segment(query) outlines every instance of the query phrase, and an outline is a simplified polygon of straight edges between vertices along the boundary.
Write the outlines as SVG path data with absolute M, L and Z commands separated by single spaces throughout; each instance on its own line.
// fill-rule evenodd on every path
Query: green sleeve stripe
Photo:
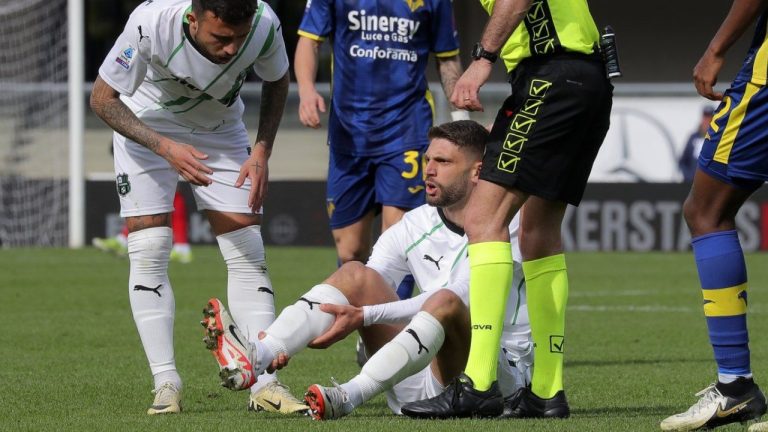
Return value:
M 239 51 L 238 55 L 234 58 L 224 70 L 210 83 L 201 91 L 205 92 L 207 90 L 236 63 L 245 51 L 255 33 L 257 27 L 261 17 L 264 11 L 264 2 L 260 2 L 251 30 L 246 41 Z
M 272 25 L 271 27 L 270 25 L 270 30 L 267 38 L 264 45 L 258 55 L 258 57 L 260 57 L 266 53 L 269 49 L 274 41 L 275 31 L 274 25 Z
M 420 243 L 437 230 L 444 225 L 443 221 L 430 230 L 429 232 L 425 233 L 415 242 L 408 247 L 405 252 L 406 255 L 414 248 Z

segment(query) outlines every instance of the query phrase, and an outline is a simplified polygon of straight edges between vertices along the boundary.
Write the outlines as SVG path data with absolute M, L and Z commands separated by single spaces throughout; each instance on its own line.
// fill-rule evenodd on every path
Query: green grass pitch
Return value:
M 630 254 L 574 253 L 568 255 L 571 291 L 567 314 L 566 385 L 573 417 L 565 421 L 499 421 L 489 420 L 415 421 L 391 416 L 382 397 L 378 397 L 347 418 L 329 423 L 311 422 L 308 418 L 246 412 L 247 393 L 233 393 L 218 386 L 217 366 L 202 344 L 201 310 L 209 296 L 225 297 L 226 276 L 223 262 L 216 247 L 194 247 L 195 261 L 191 265 L 171 264 L 170 271 L 176 299 L 176 360 L 185 383 L 182 415 L 149 417 L 144 413 L 151 400 L 151 378 L 130 313 L 127 292 L 128 262 L 93 250 L 21 249 L 0 251 L 0 311 L 4 328 L 0 332 L 0 430 L 122 430 L 258 430 L 289 431 L 322 430 L 379 431 L 402 430 L 433 431 L 499 430 L 512 431 L 653 431 L 664 416 L 686 408 L 694 401 L 693 395 L 716 377 L 705 326 L 693 260 L 690 254 Z M 270 247 L 267 256 L 279 310 L 335 269 L 335 255 L 331 249 Z M 295 357 L 279 377 L 299 396 L 310 383 L 329 384 L 331 375 L 343 381 L 357 373 L 351 338 L 326 351 L 308 350 Z M 762 255 L 747 256 L 750 273 L 750 321 L 753 365 L 759 382 L 768 389 L 767 369 L 768 347 L 762 336 L 768 329 L 768 268 Z M 723 430 L 745 430 L 746 426 L 732 425 Z

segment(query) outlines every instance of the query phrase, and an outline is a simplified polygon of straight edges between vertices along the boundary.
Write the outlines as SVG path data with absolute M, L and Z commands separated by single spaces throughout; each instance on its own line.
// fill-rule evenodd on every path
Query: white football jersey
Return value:
M 260 1 L 248 37 L 234 58 L 225 64 L 214 64 L 200 53 L 184 33 L 185 14 L 192 8 L 190 0 L 148 0 L 134 10 L 121 34 L 99 69 L 99 75 L 108 84 L 121 94 L 121 98 L 141 120 L 160 132 L 182 129 L 197 131 L 211 131 L 232 125 L 241 125 L 244 107 L 239 92 L 248 71 L 252 70 L 265 81 L 276 81 L 286 73 L 289 65 L 278 18 L 265 1 Z
M 426 292 L 442 288 L 450 288 L 467 301 L 469 278 L 468 240 L 463 230 L 443 217 L 441 209 L 426 204 L 406 213 L 400 221 L 386 230 L 379 238 L 366 265 L 381 274 L 389 284 L 396 288 L 406 275 L 411 274 L 422 291 Z M 511 244 L 514 261 L 519 263 L 521 259 L 517 240 L 518 220 L 517 215 L 509 225 Z

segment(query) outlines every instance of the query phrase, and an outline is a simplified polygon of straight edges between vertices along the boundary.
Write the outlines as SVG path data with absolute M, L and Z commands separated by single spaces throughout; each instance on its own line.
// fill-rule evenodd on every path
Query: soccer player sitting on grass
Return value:
M 447 384 L 458 377 L 466 361 L 470 340 L 470 320 L 468 306 L 469 269 L 466 249 L 467 239 L 462 228 L 465 205 L 478 179 L 487 131 L 474 121 L 458 121 L 431 128 L 429 132 L 430 144 L 425 154 L 426 194 L 428 204 L 413 210 L 380 237 L 367 264 L 348 262 L 322 283 L 315 286 L 282 312 L 255 343 L 250 343 L 240 333 L 219 300 L 210 300 L 203 322 L 207 332 L 206 343 L 218 361 L 223 385 L 234 390 L 247 389 L 263 370 L 285 367 L 289 358 L 305 347 L 324 348 L 358 330 L 371 357 L 356 377 L 346 383 L 329 387 L 311 385 L 305 396 L 313 417 L 319 420 L 340 418 L 376 395 L 386 391 L 389 407 L 398 414 L 403 403 L 425 399 L 440 393 Z M 499 386 L 511 404 L 517 391 L 529 383 L 532 349 L 522 274 L 518 258 L 516 271 L 508 299 L 500 355 Z M 395 289 L 406 274 L 413 274 L 423 293 L 407 300 L 398 300 Z M 513 255 L 519 257 L 515 240 L 518 224 L 516 218 L 510 225 Z

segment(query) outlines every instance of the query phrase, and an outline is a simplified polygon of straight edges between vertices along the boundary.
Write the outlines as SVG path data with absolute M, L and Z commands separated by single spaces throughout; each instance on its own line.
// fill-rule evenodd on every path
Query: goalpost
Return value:
M 85 55 L 84 50 L 85 43 L 84 0 L 68 0 L 68 64 L 69 74 L 68 78 L 69 92 L 69 210 L 69 248 L 79 248 L 84 246 L 85 232 L 85 189 L 83 156 L 84 152 L 84 116 L 85 110 L 84 103 Z
M 84 207 L 83 153 L 84 73 L 84 45 L 83 0 L 19 0 L 0 0 L 0 79 L 0 248 L 30 246 L 64 246 L 79 247 L 83 245 Z

